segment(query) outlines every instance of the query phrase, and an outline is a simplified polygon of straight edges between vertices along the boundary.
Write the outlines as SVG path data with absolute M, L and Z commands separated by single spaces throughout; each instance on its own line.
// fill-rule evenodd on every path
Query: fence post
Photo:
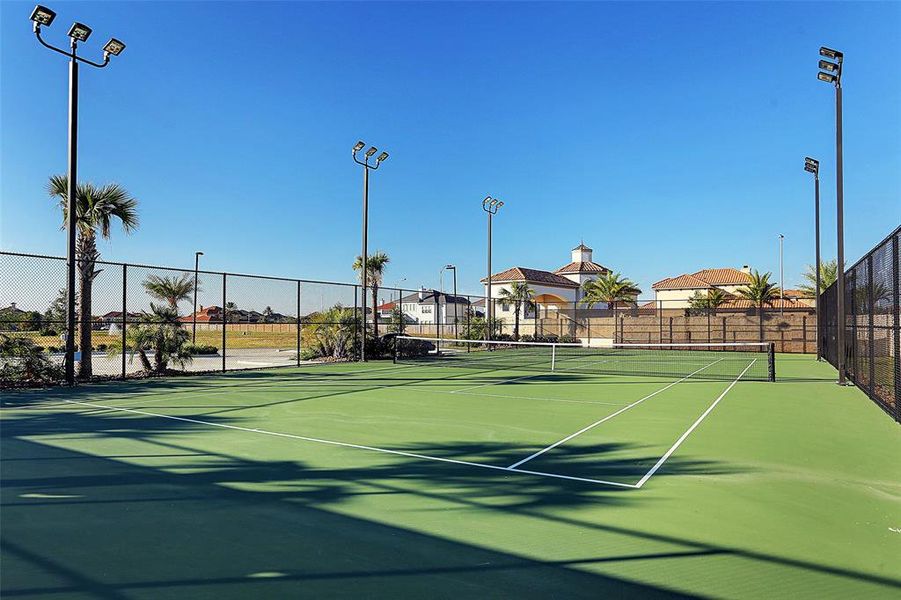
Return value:
M 669 317 L 669 341 L 671 344 L 674 340 L 673 335 L 673 317 Z
M 807 353 L 807 316 L 803 314 L 802 319 L 802 353 Z
M 123 270 L 122 275 L 123 279 L 122 294 L 122 320 L 121 343 L 121 376 L 123 380 L 126 378 L 126 350 L 127 340 L 126 336 L 127 320 L 127 264 L 123 264 Z
M 901 423 L 901 305 L 901 292 L 899 284 L 901 277 L 899 266 L 901 262 L 901 249 L 899 249 L 901 235 L 894 235 L 892 242 L 892 252 L 893 320 L 894 333 L 893 337 L 894 347 L 894 397 L 895 421 Z
M 227 287 L 226 289 L 227 281 L 227 274 L 223 272 L 222 287 L 222 361 L 221 368 L 222 372 L 226 372 L 226 343 L 227 313 Z
M 722 317 L 722 340 L 724 343 L 727 342 L 727 328 L 726 317 Z
M 707 322 L 707 343 L 711 343 L 711 317 L 710 308 L 708 308 L 704 310 L 706 310 Z
M 657 303 L 658 327 L 659 332 L 658 333 L 658 342 L 663 344 L 663 325 L 662 304 L 662 300 L 658 300 Z
M 850 282 L 851 291 L 850 296 L 850 303 L 845 304 L 851 308 L 845 312 L 845 323 L 840 325 L 847 330 L 846 324 L 849 317 L 852 319 L 850 341 L 847 336 L 844 338 L 846 349 L 850 345 L 850 360 L 845 360 L 845 370 L 847 375 L 849 372 L 849 363 L 851 379 L 856 383 L 858 370 L 857 359 L 857 311 L 858 309 L 856 301 L 857 291 L 857 268 L 855 267 L 851 273 Z M 847 358 L 848 353 L 844 354 Z
M 867 259 L 867 271 L 868 275 L 867 279 L 868 285 L 867 294 L 868 298 L 867 302 L 868 308 L 868 335 L 869 387 L 869 394 L 871 398 L 875 396 L 875 350 L 874 327 L 875 302 L 874 295 L 873 266 L 873 254 L 871 253 Z
M 301 283 L 298 279 L 297 283 L 296 314 L 296 366 L 300 367 L 301 361 L 301 339 L 302 335 L 301 312 Z
M 354 348 L 356 352 L 360 348 L 359 339 L 359 325 L 360 323 L 358 309 L 358 286 L 354 283 L 354 309 L 353 313 L 354 317 Z M 365 318 L 365 315 L 362 317 Z
M 436 343 L 436 353 L 440 355 L 441 322 L 440 305 L 440 291 L 435 291 L 434 297 L 435 301 L 434 305 L 435 313 L 435 321 Z

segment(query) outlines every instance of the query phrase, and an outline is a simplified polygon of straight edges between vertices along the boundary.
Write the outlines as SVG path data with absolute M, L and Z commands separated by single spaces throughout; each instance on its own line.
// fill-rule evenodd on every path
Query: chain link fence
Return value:
M 839 322 L 837 311 L 837 283 L 830 286 L 821 295 L 821 309 L 823 353 L 828 362 L 838 368 L 839 351 L 844 353 L 845 375 L 897 421 L 901 423 L 901 404 L 898 399 L 901 386 L 901 336 L 899 332 L 899 276 L 901 272 L 901 257 L 898 252 L 901 241 L 901 227 L 899 227 L 856 263 L 846 271 L 844 296 L 846 311 L 844 323 L 845 348 L 838 348 L 837 337 Z
M 329 282 L 97 261 L 90 287 L 90 315 L 76 327 L 76 372 L 81 379 L 119 378 L 192 372 L 209 372 L 297 365 L 311 361 L 358 360 L 362 352 L 364 290 L 359 284 Z M 392 286 L 365 289 L 367 343 L 366 358 L 386 357 L 391 351 L 375 334 L 402 333 L 418 337 L 517 339 L 525 341 L 579 341 L 588 346 L 614 343 L 775 342 L 776 352 L 815 352 L 817 333 L 813 302 L 795 301 L 778 306 L 695 309 L 684 301 L 646 300 L 589 307 L 579 302 L 516 303 L 504 298 L 491 298 L 491 324 L 487 323 L 487 298 L 454 290 L 410 289 Z M 65 358 L 66 318 L 66 259 L 56 257 L 0 252 L 0 335 L 28 345 L 46 365 L 44 380 L 59 381 Z M 21 356 L 0 360 L 9 367 L 22 363 Z M 76 317 L 80 316 L 81 298 L 76 297 Z M 3 374 L 4 381 L 13 375 L 8 368 Z

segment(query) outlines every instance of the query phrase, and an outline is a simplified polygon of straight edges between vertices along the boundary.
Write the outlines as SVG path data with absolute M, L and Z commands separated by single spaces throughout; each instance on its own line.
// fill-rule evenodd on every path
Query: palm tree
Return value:
M 698 290 L 689 300 L 690 307 L 693 309 L 700 309 L 705 310 L 712 309 L 712 312 L 715 314 L 717 308 L 726 302 L 729 297 L 727 293 L 721 289 L 717 288 L 710 288 L 705 295 Z
M 614 303 L 621 301 L 632 301 L 641 291 L 634 282 L 624 277 L 619 273 L 607 272 L 596 279 L 587 281 L 582 286 L 584 293 L 583 298 L 579 301 L 591 308 L 596 304 L 603 302 L 607 303 L 608 309 L 613 307 Z
M 114 219 L 118 219 L 127 234 L 138 226 L 137 200 L 118 184 L 107 184 L 99 187 L 89 183 L 77 184 L 75 204 L 78 237 L 76 251 L 79 274 L 79 319 L 79 346 L 82 352 L 78 373 L 79 378 L 88 379 L 92 374 L 92 355 L 91 290 L 93 281 L 101 271 L 96 269 L 96 263 L 100 256 L 96 246 L 97 233 L 106 240 L 110 237 Z M 64 228 L 68 218 L 69 203 L 68 194 L 68 177 L 63 175 L 54 175 L 49 178 L 48 191 L 51 197 L 56 198 L 63 215 Z
M 501 289 L 498 296 L 504 301 L 512 303 L 514 307 L 514 339 L 519 340 L 520 309 L 524 306 L 528 310 L 534 306 L 534 291 L 524 282 L 511 282 L 509 289 L 505 288 Z
M 191 355 L 186 346 L 190 336 L 182 326 L 177 309 L 170 305 L 158 305 L 150 303 L 150 312 L 143 314 L 139 323 L 127 329 L 125 351 L 131 351 L 132 356 L 137 353 L 143 369 L 148 372 L 165 373 L 171 361 L 183 367 L 191 360 Z M 122 351 L 121 342 L 111 344 L 109 352 L 112 357 Z M 153 351 L 153 364 L 148 357 L 148 351 Z
M 821 292 L 832 285 L 837 279 L 837 260 L 834 259 L 820 263 Z M 799 289 L 809 297 L 814 298 L 816 294 L 816 268 L 812 265 L 808 265 L 802 276 L 807 282 L 799 286 Z
M 372 301 L 371 309 L 373 314 L 373 335 L 378 338 L 378 312 L 376 308 L 378 303 L 378 289 L 382 282 L 386 266 L 390 261 L 389 255 L 381 251 L 377 251 L 376 253 L 367 257 L 366 275 L 367 283 L 371 291 Z M 360 280 L 363 281 L 362 262 L 362 256 L 357 256 L 353 264 L 353 269 L 360 272 Z M 363 290 L 364 295 L 367 290 Z M 366 315 L 362 316 L 365 320 Z
M 755 268 L 750 275 L 748 283 L 743 287 L 736 290 L 739 296 L 752 302 L 757 309 L 759 317 L 759 338 L 762 343 L 764 340 L 764 320 L 763 307 L 774 299 L 778 297 L 779 293 L 775 284 L 768 282 L 771 275 L 770 271 L 762 275 Z
M 179 302 L 190 299 L 194 291 L 194 281 L 193 276 L 186 274 L 179 276 L 161 276 L 150 274 L 142 283 L 147 293 L 156 299 L 167 302 L 168 306 L 176 309 Z

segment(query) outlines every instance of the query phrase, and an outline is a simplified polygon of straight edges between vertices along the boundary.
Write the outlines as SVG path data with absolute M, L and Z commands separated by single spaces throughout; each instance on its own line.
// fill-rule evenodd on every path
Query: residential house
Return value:
M 673 309 L 677 310 L 689 308 L 691 304 L 691 298 L 696 295 L 706 295 L 710 290 L 718 289 L 726 293 L 726 300 L 717 310 L 748 310 L 754 308 L 753 303 L 740 297 L 738 290 L 749 284 L 751 269 L 746 265 L 740 269 L 730 268 L 721 268 L 703 269 L 694 273 L 680 275 L 663 279 L 653 284 L 652 288 L 655 292 L 655 301 L 644 304 L 641 308 L 658 308 L 664 310 Z M 795 290 L 785 290 L 785 297 L 772 300 L 766 307 L 785 310 L 809 310 L 812 302 L 802 298 L 802 292 Z
M 222 308 L 217 306 L 209 306 L 205 307 L 201 305 L 196 314 L 196 319 L 197 323 L 222 323 Z M 192 323 L 194 320 L 194 314 L 179 317 L 179 321 L 186 323 Z
M 586 282 L 597 278 L 610 272 L 608 268 L 593 261 L 593 250 L 583 243 L 572 249 L 570 262 L 553 271 L 522 267 L 514 267 L 491 275 L 491 297 L 495 300 L 494 317 L 506 321 L 514 320 L 514 308 L 512 304 L 503 302 L 501 291 L 510 289 L 513 282 L 525 283 L 532 289 L 538 310 L 572 310 L 584 296 L 582 285 Z M 526 307 L 521 307 L 521 318 L 530 318 L 535 314 Z M 488 294 L 487 278 L 481 280 Z
M 419 292 L 402 297 L 400 301 L 402 313 L 406 322 L 421 324 L 453 324 L 456 318 L 460 323 L 464 320 L 470 303 L 467 298 L 444 293 L 436 290 L 428 290 L 422 287 Z

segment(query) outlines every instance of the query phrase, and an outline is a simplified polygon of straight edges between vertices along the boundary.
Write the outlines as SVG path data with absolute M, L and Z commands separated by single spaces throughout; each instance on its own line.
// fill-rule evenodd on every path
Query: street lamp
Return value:
M 836 287 L 837 337 L 836 341 L 837 353 L 838 384 L 843 386 L 846 382 L 845 369 L 845 302 L 843 216 L 843 161 L 842 138 L 842 94 L 841 79 L 843 67 L 843 53 L 826 47 L 821 47 L 819 51 L 820 55 L 835 62 L 820 59 L 818 65 L 820 70 L 816 77 L 821 81 L 833 84 L 835 89 L 836 147 L 836 193 L 837 227 L 837 274 Z
M 815 190 L 815 268 L 816 272 L 815 287 L 815 304 L 816 332 L 816 349 L 817 361 L 821 361 L 822 358 L 820 338 L 820 301 L 821 279 L 820 236 L 819 184 L 819 178 L 818 174 L 819 166 L 819 161 L 809 157 L 805 157 L 805 171 L 814 174 Z
M 201 251 L 197 251 L 195 254 L 194 287 L 193 292 L 193 308 L 192 331 L 192 344 L 196 344 L 197 305 L 198 281 L 199 270 L 199 257 L 205 254 Z
M 453 288 L 454 322 L 453 320 L 454 328 L 454 338 L 458 339 L 458 307 L 459 309 L 457 293 L 457 277 L 455 264 L 446 264 L 441 270 L 442 279 L 441 280 L 441 287 L 443 293 L 443 270 L 453 270 Z M 447 300 L 445 306 L 445 311 L 447 311 Z
M 77 46 L 79 42 L 86 42 L 92 32 L 91 28 L 83 24 L 77 22 L 69 29 L 70 47 L 68 51 L 49 44 L 41 36 L 41 26 L 50 27 L 56 16 L 56 12 L 38 4 L 33 11 L 30 18 L 33 22 L 33 30 L 38 41 L 45 47 L 69 58 L 68 133 L 68 158 L 67 221 L 68 248 L 67 253 L 67 331 L 65 353 L 65 377 L 68 384 L 73 385 L 75 381 L 74 363 L 75 353 L 75 327 L 76 245 L 77 211 L 71 208 L 75 206 L 77 191 L 78 74 L 79 62 L 98 68 L 106 67 L 111 56 L 117 56 L 124 50 L 125 44 L 112 37 L 104 47 L 103 61 L 99 63 L 77 56 Z M 82 351 L 91 352 L 83 347 Z
M 493 313 L 491 299 L 492 287 L 492 218 L 504 204 L 503 202 L 490 196 L 486 196 L 482 203 L 482 207 L 488 216 L 488 232 L 487 255 L 487 268 L 488 272 L 487 279 L 486 310 L 486 340 L 491 340 L 492 317 Z
M 784 286 L 784 235 L 779 233 L 779 243 L 780 265 L 780 315 L 784 315 L 784 305 L 785 301 Z
M 366 144 L 362 141 L 358 141 L 352 148 L 352 155 L 355 162 L 363 167 L 363 205 L 362 228 L 362 251 L 361 258 L 362 280 L 362 333 L 360 351 L 361 361 L 366 361 L 365 349 L 367 326 L 367 300 L 366 296 L 368 283 L 368 201 L 369 171 L 377 169 L 388 157 L 388 152 L 382 152 L 376 159 L 375 164 L 370 164 L 371 157 L 377 152 L 377 147 L 371 146 L 366 152 L 362 160 L 357 156 Z

